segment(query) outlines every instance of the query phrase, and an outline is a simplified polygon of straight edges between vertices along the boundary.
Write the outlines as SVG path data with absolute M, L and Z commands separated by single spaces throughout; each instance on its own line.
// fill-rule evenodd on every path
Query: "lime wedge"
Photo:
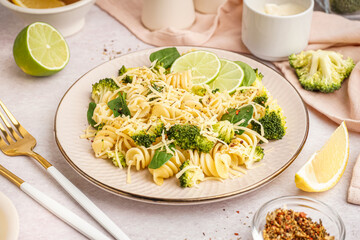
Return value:
M 16 64 L 26 73 L 33 76 L 49 76 L 63 69 L 69 61 L 69 50 L 66 41 L 56 29 L 46 23 L 36 22 L 25 27 L 18 35 L 15 40 L 13 48 L 13 53 Z
M 209 84 L 210 88 L 214 89 L 218 89 L 221 91 L 226 91 L 231 94 L 232 93 L 240 86 L 244 78 L 244 72 L 240 66 L 234 62 L 224 59 L 220 59 L 221 64 L 221 68 L 219 74 L 214 81 L 213 81 Z
M 221 65 L 219 58 L 213 53 L 199 50 L 200 51 L 196 51 L 190 52 L 178 58 L 173 64 L 171 68 L 171 72 L 181 72 L 191 70 L 193 81 L 192 81 L 194 85 L 199 85 L 209 83 L 215 79 L 219 73 Z

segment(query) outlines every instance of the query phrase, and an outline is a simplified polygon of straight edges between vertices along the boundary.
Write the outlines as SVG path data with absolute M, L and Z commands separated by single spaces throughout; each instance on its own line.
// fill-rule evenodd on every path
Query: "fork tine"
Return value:
M 17 140 L 21 139 L 23 133 L 20 130 L 21 125 L 20 124 L 6 107 L 2 101 L 0 99 L 0 105 L 3 109 L 6 114 L 7 115 L 14 126 L 18 131 L 20 133 L 15 132 L 12 127 L 6 119 L 4 115 L 0 112 L 0 116 L 1 118 L 4 122 L 6 126 L 14 137 Z
M 9 144 L 15 143 L 14 142 L 14 141 L 9 135 L 1 123 L 0 124 L 0 130 L 6 139 Z M 5 142 L 4 141 L 1 137 L 0 135 L 0 140 L 3 140 L 0 143 L 2 145 L 4 145 Z

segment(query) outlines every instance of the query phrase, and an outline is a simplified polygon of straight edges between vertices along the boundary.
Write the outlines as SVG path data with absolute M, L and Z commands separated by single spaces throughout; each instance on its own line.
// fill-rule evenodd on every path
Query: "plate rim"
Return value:
M 309 115 L 307 107 L 299 92 L 281 72 L 263 63 L 257 58 L 251 55 L 232 51 L 219 48 L 198 46 L 163 46 L 161 47 L 152 47 L 127 53 L 99 64 L 82 75 L 68 88 L 62 97 L 57 107 L 54 120 L 54 125 L 55 141 L 61 153 L 70 166 L 85 179 L 100 188 L 116 195 L 129 199 L 138 201 L 158 204 L 179 205 L 197 204 L 220 201 L 245 194 L 258 189 L 264 186 L 272 181 L 287 169 L 291 165 L 301 152 L 306 142 L 309 131 Z M 63 148 L 58 138 L 56 126 L 56 122 L 60 106 L 68 93 L 85 75 L 107 63 L 132 54 L 143 52 L 160 50 L 167 47 L 186 48 L 195 48 L 211 50 L 217 50 L 237 54 L 253 60 L 281 76 L 285 81 L 288 84 L 293 88 L 300 99 L 305 112 L 306 120 L 306 128 L 304 136 L 299 147 L 289 160 L 279 169 L 267 177 L 245 188 L 223 194 L 206 197 L 201 197 L 184 199 L 180 198 L 164 198 L 150 197 L 124 191 L 113 187 L 103 183 L 87 174 L 72 161 Z

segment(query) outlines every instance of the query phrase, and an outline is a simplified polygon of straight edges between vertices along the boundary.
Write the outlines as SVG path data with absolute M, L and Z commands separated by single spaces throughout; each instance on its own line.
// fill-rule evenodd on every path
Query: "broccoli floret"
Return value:
M 174 144 L 185 150 L 190 149 L 196 149 L 202 152 L 209 152 L 213 146 L 214 144 L 213 142 L 209 140 L 205 137 L 200 134 L 200 128 L 194 125 L 187 124 L 185 125 L 181 125 L 177 124 L 173 126 L 167 131 L 168 140 L 169 139 L 170 140 L 174 139 L 175 140 Z
M 114 91 L 118 89 L 120 89 L 119 88 L 113 79 L 109 78 L 104 78 L 106 79 L 102 79 L 98 82 L 92 85 L 92 98 L 96 104 L 98 104 L 105 93 L 109 91 Z
M 131 135 L 131 138 L 135 141 L 137 145 L 145 146 L 146 148 L 150 147 L 153 142 L 155 142 L 156 138 L 156 136 L 154 135 L 147 134 L 145 130 L 141 130 Z
M 264 132 L 264 136 L 265 138 L 270 140 L 272 139 L 277 140 L 275 139 L 280 139 L 285 135 L 286 131 L 285 123 L 285 119 L 282 112 L 280 108 L 274 109 L 270 109 L 268 106 L 267 108 L 264 116 L 258 120 L 261 124 L 263 126 Z M 258 123 L 252 122 L 252 126 L 253 130 L 254 130 L 260 134 L 261 134 L 261 127 Z
M 255 159 L 255 162 L 261 161 L 263 159 L 264 155 L 264 149 L 259 146 L 257 146 L 256 145 L 254 154 L 253 158 Z
M 199 135 L 195 137 L 195 149 L 200 150 L 198 151 L 207 153 L 213 148 L 214 144 L 215 143 L 211 141 L 204 136 L 200 135 Z
M 211 91 L 213 92 L 211 93 L 215 94 L 216 92 L 220 92 L 219 88 L 217 88 Z
M 191 90 L 192 93 L 199 96 L 203 96 L 207 93 L 207 89 L 206 88 L 199 85 L 196 85 L 192 87 Z
M 147 147 L 147 148 L 151 146 L 151 144 L 155 142 L 157 137 L 159 137 L 161 136 L 164 129 L 164 123 L 160 122 L 156 123 L 158 124 L 152 125 L 147 129 L 145 130 L 140 130 L 131 135 L 131 138 L 135 141 L 137 145 L 139 145 Z
M 264 107 L 265 107 L 265 105 L 268 99 L 268 97 L 265 91 L 264 93 L 259 96 L 255 97 L 252 101 Z
M 127 83 L 132 83 L 133 79 L 133 76 L 126 75 L 122 80 L 122 82 L 126 84 Z
M 127 70 L 125 66 L 124 65 L 119 69 L 118 74 L 118 76 L 121 76 L 127 72 Z
M 293 54 L 289 56 L 289 62 L 290 66 L 294 68 L 300 82 L 300 83 L 304 89 L 312 91 L 318 91 L 326 93 L 331 93 L 340 88 L 343 80 L 349 76 L 351 72 L 354 67 L 354 62 L 351 58 L 343 59 L 342 55 L 336 52 L 332 51 L 326 51 L 320 50 L 314 51 L 310 50 L 308 51 L 304 51 L 299 54 Z
M 218 133 L 218 138 L 228 144 L 229 144 L 234 137 L 235 135 L 234 125 L 227 120 L 223 120 L 225 121 L 220 121 L 213 125 L 213 131 L 217 133 Z
M 118 151 L 119 152 L 114 153 L 116 152 L 107 152 L 107 156 L 109 160 L 110 159 L 114 165 L 114 166 L 118 167 L 122 166 L 120 167 L 126 167 L 126 163 L 125 156 L 122 152 Z
M 185 170 L 179 178 L 180 186 L 184 188 L 188 187 L 192 187 L 204 180 L 204 174 L 200 167 L 194 165 L 189 161 L 191 160 L 186 160 L 180 167 L 180 173 L 184 168 Z
M 330 0 L 331 10 L 337 13 L 352 13 L 357 11 L 360 10 L 360 1 L 358 0 Z
M 261 72 L 258 72 L 260 71 L 256 68 L 257 69 L 254 69 L 256 76 L 256 80 L 261 81 L 262 81 L 262 80 L 264 76 Z

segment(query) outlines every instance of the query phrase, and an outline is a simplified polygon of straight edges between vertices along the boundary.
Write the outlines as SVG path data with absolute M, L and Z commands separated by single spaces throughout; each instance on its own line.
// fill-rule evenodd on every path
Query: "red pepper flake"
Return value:
M 241 110 L 236 110 L 236 115 L 238 115 L 240 111 Z
M 235 212 L 239 214 L 239 211 L 237 211 Z
M 235 236 L 238 236 L 240 234 L 238 233 L 234 233 Z

